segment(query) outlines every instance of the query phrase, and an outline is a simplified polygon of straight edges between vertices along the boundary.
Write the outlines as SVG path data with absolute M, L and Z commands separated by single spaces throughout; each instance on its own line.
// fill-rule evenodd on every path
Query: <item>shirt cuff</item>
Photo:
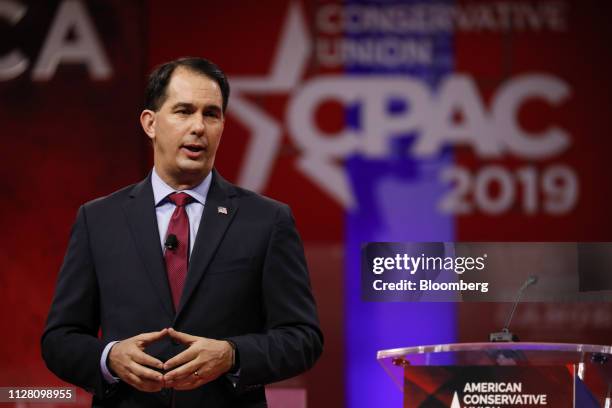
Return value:
M 120 381 L 120 378 L 113 376 L 107 366 L 107 358 L 109 353 L 111 349 L 118 341 L 114 341 L 107 344 L 102 353 L 100 361 L 100 366 L 103 377 L 106 382 L 110 384 L 116 383 Z
M 226 373 L 226 377 L 232 384 L 236 389 L 240 379 L 240 358 L 238 350 L 236 345 L 233 341 L 225 339 L 229 343 L 233 350 L 233 364 L 228 373 Z
M 239 368 L 236 372 L 228 373 L 226 374 L 226 378 L 230 381 L 234 388 L 236 388 L 239 382 L 240 378 L 240 370 Z

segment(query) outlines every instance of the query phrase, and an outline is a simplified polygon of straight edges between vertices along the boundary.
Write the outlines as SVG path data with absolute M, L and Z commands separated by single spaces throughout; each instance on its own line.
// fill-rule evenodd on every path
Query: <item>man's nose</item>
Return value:
M 191 133 L 195 135 L 200 136 L 204 133 L 205 129 L 205 125 L 204 118 L 195 118 L 192 124 L 191 129 Z

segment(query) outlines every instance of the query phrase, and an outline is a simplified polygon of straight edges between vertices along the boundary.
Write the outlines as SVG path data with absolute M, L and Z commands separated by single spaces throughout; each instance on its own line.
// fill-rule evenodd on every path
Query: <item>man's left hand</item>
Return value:
M 173 339 L 189 347 L 187 349 L 164 363 L 164 368 L 167 372 L 163 375 L 166 386 L 179 390 L 191 390 L 209 382 L 228 372 L 232 367 L 234 350 L 230 344 L 226 341 L 194 336 L 169 328 L 168 335 Z

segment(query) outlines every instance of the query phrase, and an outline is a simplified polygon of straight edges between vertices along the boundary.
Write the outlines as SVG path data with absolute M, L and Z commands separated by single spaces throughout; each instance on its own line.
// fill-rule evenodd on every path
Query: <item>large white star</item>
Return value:
M 293 90 L 299 83 L 304 73 L 311 50 L 311 42 L 308 35 L 308 30 L 298 3 L 293 1 L 289 7 L 282 30 L 279 43 L 270 72 L 267 76 L 260 77 L 250 76 L 234 76 L 230 78 L 232 89 L 234 93 L 228 112 L 251 130 L 251 137 L 244 162 L 239 174 L 238 185 L 257 191 L 262 191 L 266 185 L 275 159 L 281 145 L 282 127 L 276 119 L 243 96 L 245 93 L 254 94 L 287 93 Z
M 279 42 L 270 72 L 267 76 L 231 76 L 231 83 L 235 96 L 230 104 L 229 113 L 251 130 L 251 137 L 244 162 L 239 172 L 238 182 L 241 186 L 257 191 L 263 191 L 268 181 L 272 168 L 280 147 L 283 128 L 281 123 L 258 106 L 243 96 L 247 94 L 262 94 L 285 93 L 292 95 L 299 87 L 304 85 L 302 81 L 307 64 L 312 52 L 312 44 L 299 2 L 291 2 L 282 29 Z M 350 208 L 355 205 L 348 178 L 342 167 L 323 153 L 310 151 L 302 154 L 296 162 L 296 167 L 345 208 Z M 298 135 L 290 134 L 293 139 Z

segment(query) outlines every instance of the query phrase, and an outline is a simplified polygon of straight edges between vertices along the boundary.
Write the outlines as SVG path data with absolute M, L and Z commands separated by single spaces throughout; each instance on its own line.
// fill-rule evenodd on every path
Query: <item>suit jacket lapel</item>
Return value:
M 188 272 L 176 319 L 178 317 L 202 278 L 208 265 L 212 259 L 227 229 L 238 210 L 235 188 L 214 171 L 212 183 L 205 204 L 203 216 L 201 220 L 193 250 L 190 259 Z
M 160 244 L 154 200 L 153 192 L 150 178 L 150 174 L 147 178 L 135 186 L 132 191 L 129 198 L 125 203 L 124 208 L 133 239 L 147 273 L 165 309 L 171 318 L 174 316 L 171 294 L 167 278 L 163 256 Z

